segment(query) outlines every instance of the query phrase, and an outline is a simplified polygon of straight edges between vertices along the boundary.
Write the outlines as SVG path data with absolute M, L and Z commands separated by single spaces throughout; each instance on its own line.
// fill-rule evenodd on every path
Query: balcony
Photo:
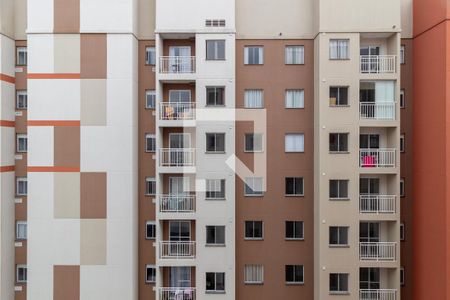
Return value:
M 195 120 L 195 102 L 161 102 L 159 108 L 159 120 Z
M 360 149 L 360 154 L 359 161 L 360 167 L 367 168 L 384 168 L 391 167 L 391 168 L 396 166 L 396 150 L 387 148 L 381 148 L 377 149 Z
M 362 289 L 361 291 L 360 289 L 360 294 L 359 299 L 362 300 L 396 300 L 396 294 L 398 292 L 394 289 Z
M 161 241 L 160 244 L 160 259 L 190 259 L 195 258 L 195 241 Z
M 396 261 L 396 242 L 360 242 L 360 261 Z M 378 298 L 373 298 L 376 299 Z M 385 298 L 380 298 L 383 299 Z
M 161 195 L 159 198 L 159 211 L 162 213 L 190 213 L 195 212 L 195 195 Z
M 395 120 L 396 104 L 395 102 L 360 102 L 360 119 L 365 120 Z
M 396 72 L 396 55 L 360 55 L 360 72 L 364 74 L 391 74 Z
M 396 211 L 396 195 L 386 195 L 364 194 L 360 194 L 360 213 L 364 213 L 387 214 L 394 214 Z
M 162 167 L 190 167 L 195 166 L 195 148 L 159 148 L 159 165 Z
M 196 298 L 196 289 L 192 287 L 163 287 L 159 289 L 159 300 L 195 300 Z
M 195 56 L 161 56 L 160 59 L 159 72 L 163 74 L 190 74 L 195 73 L 195 65 L 196 63 Z

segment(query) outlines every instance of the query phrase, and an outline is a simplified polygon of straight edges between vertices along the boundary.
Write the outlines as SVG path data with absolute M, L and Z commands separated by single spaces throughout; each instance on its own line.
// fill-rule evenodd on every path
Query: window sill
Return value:
M 329 248 L 349 248 L 351 247 L 347 244 L 345 245 L 341 244 L 343 245 L 335 244 L 337 245 L 331 244 L 330 243 Z
M 151 241 L 155 241 L 156 239 L 156 237 L 147 237 L 144 239 Z
M 329 151 L 329 154 L 350 154 L 350 152 L 348 151 Z
M 285 107 L 285 109 L 291 110 L 298 109 L 303 109 L 306 107 Z
M 251 64 L 247 63 L 246 65 L 244 62 L 244 66 L 262 66 L 265 64 Z
M 348 108 L 351 106 L 349 105 L 329 105 L 329 107 L 336 108 L 340 108 L 338 107 L 344 108 Z
M 205 151 L 205 154 L 226 154 L 226 152 L 224 151 Z
M 243 109 L 263 109 L 266 107 L 243 107 Z
M 223 291 L 207 291 L 209 290 L 205 291 L 205 294 L 224 294 L 227 292 Z
M 205 247 L 218 248 L 222 248 L 227 246 L 224 244 L 205 244 Z
M 338 295 L 336 296 L 341 295 L 349 295 L 351 294 L 347 291 L 343 292 L 345 291 L 342 292 L 336 291 L 330 291 L 329 294 L 332 295 Z
M 285 63 L 285 66 L 303 66 L 306 64 L 304 63 L 296 63 L 298 64 L 294 63 Z
M 157 108 L 151 107 L 145 107 L 146 110 L 154 110 Z
M 329 201 L 350 201 L 350 198 L 329 198 Z
M 285 284 L 289 286 L 304 285 L 304 282 L 286 282 Z
M 288 198 L 297 197 L 304 197 L 304 194 L 295 194 L 291 195 L 289 194 L 285 194 L 285 197 L 290 197 Z
M 205 198 L 205 201 L 226 201 L 226 198 Z
M 227 106 L 225 105 L 210 105 L 206 104 L 205 107 L 210 108 L 224 108 Z
M 157 282 L 150 282 L 146 281 L 145 284 L 155 284 Z
M 285 154 L 297 154 L 301 153 L 302 154 L 306 152 L 303 151 L 285 151 Z
M 350 61 L 350 58 L 329 58 L 330 61 Z
M 255 194 L 251 195 L 247 194 L 244 194 L 244 197 L 262 197 L 265 195 L 263 194 Z
M 206 58 L 205 61 L 208 62 L 224 62 L 228 60 L 224 59 L 210 59 Z
M 263 238 L 244 238 L 245 241 L 262 241 L 265 239 Z
M 264 151 L 262 150 L 256 150 L 252 151 L 248 150 L 244 150 L 244 153 L 251 153 L 249 154 L 254 153 L 264 153 Z
M 261 282 L 244 282 L 245 285 L 262 285 L 265 283 Z
M 286 241 L 303 241 L 306 239 L 302 238 L 285 238 Z

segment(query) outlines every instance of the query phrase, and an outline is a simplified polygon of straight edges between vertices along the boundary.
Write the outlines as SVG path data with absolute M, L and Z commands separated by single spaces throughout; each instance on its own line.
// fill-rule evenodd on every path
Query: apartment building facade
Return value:
M 420 59 L 413 55 L 414 42 L 411 0 L 356 1 L 306 0 L 259 1 L 245 0 L 190 1 L 172 0 L 0 0 L 1 175 L 1 299 L 157 299 L 161 300 L 226 299 L 413 299 L 419 278 L 414 272 L 412 199 L 413 191 L 413 64 Z

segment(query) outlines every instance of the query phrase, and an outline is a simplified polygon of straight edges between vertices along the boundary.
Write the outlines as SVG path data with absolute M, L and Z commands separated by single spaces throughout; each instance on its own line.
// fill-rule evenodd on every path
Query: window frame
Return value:
M 212 247 L 210 246 L 217 247 L 222 247 L 226 246 L 226 226 L 224 225 L 206 225 L 205 230 L 206 235 L 205 242 L 205 246 L 207 246 Z M 208 242 L 208 229 L 214 229 L 214 241 L 212 242 Z M 223 243 L 219 242 L 218 243 L 217 233 L 217 229 L 219 229 L 223 230 Z
M 244 240 L 253 241 L 259 241 L 264 240 L 264 221 L 260 220 L 248 220 L 244 221 Z M 261 224 L 261 237 L 255 237 L 255 225 L 256 223 Z M 252 227 L 252 236 L 250 237 L 247 236 L 247 225 L 250 224 L 251 221 Z
M 400 64 L 403 65 L 405 64 L 406 52 L 405 54 L 406 48 L 404 44 L 401 44 L 400 47 L 400 54 L 399 56 Z
M 28 62 L 27 47 L 25 46 L 17 46 L 16 49 L 16 66 L 27 66 Z M 24 54 L 24 63 L 20 63 L 20 53 L 23 52 Z
M 145 180 L 146 185 L 145 186 L 145 196 L 155 196 L 156 194 L 156 177 L 146 177 Z M 154 189 L 154 193 L 148 193 L 149 190 L 153 188 Z M 150 186 L 150 189 L 148 188 L 150 183 L 151 184 L 154 186 Z
M 264 96 L 264 89 L 260 89 L 254 88 L 256 89 L 245 89 L 244 92 L 244 108 L 247 109 L 262 109 L 265 107 Z M 260 103 L 261 101 L 261 106 L 248 106 L 247 103 L 247 98 L 248 92 L 256 92 L 260 93 L 261 97 Z
M 256 133 L 252 132 L 254 133 L 245 133 L 244 136 L 244 152 L 247 153 L 263 153 L 264 151 L 264 137 L 263 133 Z M 247 149 L 247 139 L 249 136 L 253 136 L 253 149 Z M 255 136 L 259 136 L 260 138 L 260 149 L 256 149 L 255 151 Z
M 205 41 L 205 49 L 206 51 L 205 56 L 205 60 L 208 61 L 225 61 L 226 59 L 226 40 L 224 39 L 209 39 Z M 208 57 L 208 43 L 210 43 L 210 42 L 215 44 L 216 45 L 214 48 L 214 58 L 212 58 Z M 219 52 L 218 48 L 217 46 L 219 42 L 223 42 L 223 58 L 216 58 L 216 57 Z
M 329 86 L 329 107 L 350 107 L 348 99 L 349 90 L 349 86 Z M 341 89 L 346 89 L 347 91 L 347 95 L 346 104 L 340 104 L 341 100 L 341 96 L 340 98 L 341 93 Z M 337 89 L 337 93 L 336 104 L 332 105 L 331 96 L 331 89 Z
M 294 221 L 290 221 L 286 220 L 285 223 L 285 240 L 290 241 L 303 241 L 304 239 L 304 221 L 298 221 L 300 220 Z M 293 237 L 288 237 L 288 233 L 287 231 L 288 227 L 288 223 L 292 223 L 293 227 L 292 229 L 293 235 Z M 301 225 L 301 232 L 299 237 L 296 237 L 296 233 L 297 233 L 295 229 L 296 227 L 296 223 L 300 223 Z
M 344 60 L 350 60 L 350 39 L 341 38 L 337 38 L 335 39 L 333 38 L 329 40 L 329 60 L 339 61 Z M 346 57 L 343 57 L 339 49 L 340 49 L 339 44 L 341 42 L 346 42 L 347 44 L 347 48 Z M 336 42 L 337 43 L 336 47 L 337 46 L 336 51 L 337 55 L 334 59 L 332 56 L 332 42 Z
M 402 222 L 401 222 L 399 227 L 400 233 L 400 241 L 405 241 L 406 234 L 405 229 L 405 224 Z
M 285 45 L 285 61 L 284 59 L 285 65 L 305 65 L 305 46 L 303 45 Z M 288 60 L 288 55 L 287 50 L 290 48 L 300 48 L 302 49 L 301 54 L 302 52 L 302 56 L 300 58 L 301 63 L 289 63 Z
M 148 66 L 155 66 L 156 64 L 156 47 L 153 45 L 149 45 L 145 46 L 145 65 Z M 150 53 L 153 52 L 154 58 L 154 63 L 151 62 L 151 56 L 149 56 L 149 52 Z M 153 49 L 153 51 L 149 51 L 149 49 Z M 150 59 L 150 60 L 148 59 L 149 57 Z
M 332 294 L 349 294 L 349 273 L 330 273 L 329 276 L 329 293 Z M 336 276 L 337 280 L 337 285 L 336 283 L 337 289 L 338 290 L 332 290 L 332 277 L 333 275 Z M 341 287 L 341 281 L 345 283 L 346 283 L 345 290 L 341 289 L 344 287 Z M 340 277 L 343 276 L 345 277 L 345 280 L 342 280 L 344 279 Z
M 27 153 L 28 148 L 27 144 L 28 144 L 27 134 L 25 133 L 17 133 L 16 136 L 16 153 Z M 25 149 L 20 149 L 20 140 L 23 139 L 25 140 Z
M 286 133 L 285 136 L 285 145 L 284 149 L 286 154 L 291 153 L 305 153 L 305 134 L 303 133 Z M 303 149 L 297 150 L 287 150 L 287 138 L 290 137 L 294 137 L 292 136 L 297 136 L 302 137 L 303 141 Z
M 156 238 L 156 222 L 154 221 L 146 221 L 145 238 L 147 240 L 155 240 Z M 149 234 L 148 225 L 149 227 L 149 225 L 153 227 L 152 231 L 153 235 Z
M 149 89 L 145 90 L 145 109 L 149 109 L 153 110 L 156 109 L 156 91 L 153 89 Z M 148 97 L 150 97 L 153 96 L 153 105 L 147 105 L 149 104 Z
M 205 279 L 206 283 L 205 288 L 205 293 L 216 294 L 220 294 L 225 293 L 226 289 L 226 276 L 225 272 L 206 272 L 205 275 Z M 214 274 L 214 281 L 213 283 L 214 289 L 208 289 L 208 274 Z M 223 276 L 223 290 L 221 289 L 217 289 L 218 284 L 217 275 L 220 274 Z
M 406 197 L 406 190 L 405 181 L 406 181 L 404 177 L 400 178 L 400 185 L 399 192 L 401 198 Z
M 303 197 L 304 195 L 304 177 L 285 177 L 285 197 Z M 288 180 L 289 180 L 292 179 L 293 181 L 293 188 L 294 192 L 293 194 L 289 194 L 287 190 L 288 186 Z M 296 180 L 300 180 L 301 184 L 301 193 L 295 193 L 296 188 Z
M 244 284 L 247 285 L 260 285 L 264 284 L 264 265 L 258 264 L 245 264 L 244 267 Z M 247 275 L 251 274 L 251 276 Z M 250 270 L 247 269 L 249 268 Z
M 348 200 L 350 199 L 349 194 L 349 186 L 350 180 L 348 179 L 330 179 L 329 182 L 329 200 L 331 201 Z M 341 187 L 341 182 L 345 182 L 346 184 L 346 189 L 347 195 L 344 197 L 342 197 L 340 193 Z M 338 197 L 332 197 L 331 193 L 332 191 L 332 183 L 335 182 L 337 183 L 337 191 Z
M 348 226 L 344 226 L 338 225 L 336 226 L 329 226 L 329 236 L 328 243 L 330 248 L 344 248 L 349 247 L 349 231 L 350 227 Z M 337 243 L 331 243 L 332 231 L 334 229 L 336 229 L 337 238 L 336 239 Z M 343 228 L 346 232 L 345 237 L 346 237 L 346 241 L 342 241 L 342 236 L 341 238 L 342 233 L 341 231 Z
M 210 201 L 214 201 L 219 200 L 221 201 L 226 200 L 226 179 L 222 178 L 216 178 L 212 179 L 205 179 L 205 200 Z M 214 186 L 217 187 L 217 181 L 219 181 L 220 191 L 215 191 L 209 190 L 207 189 L 211 187 L 209 183 L 214 182 Z M 208 193 L 223 193 L 223 197 L 208 197 Z M 222 182 L 223 184 L 223 191 L 222 188 Z
M 244 196 L 247 197 L 262 197 L 264 194 L 264 178 L 262 177 L 245 177 L 244 180 Z M 255 180 L 261 180 L 261 185 L 260 183 L 261 189 L 261 191 L 252 189 L 247 183 L 248 180 L 252 180 L 252 186 L 255 187 L 256 187 L 255 182 Z M 249 187 L 252 191 L 252 193 L 247 193 L 247 187 Z
M 304 109 L 305 107 L 305 93 L 304 89 L 285 89 L 285 109 Z M 302 101 L 300 106 L 288 106 L 288 93 L 291 92 L 300 92 L 302 96 Z
M 349 150 L 349 133 L 339 132 L 330 132 L 329 135 L 329 153 L 332 154 L 346 154 L 350 153 Z M 332 144 L 330 140 L 332 136 L 333 135 L 337 135 L 337 150 L 332 150 L 331 147 Z M 346 136 L 346 149 L 344 150 L 341 149 L 341 136 Z
M 401 109 L 407 108 L 406 107 L 406 102 L 405 93 L 405 89 L 401 89 L 400 91 L 400 95 L 399 104 Z
M 27 177 L 22 176 L 20 177 L 16 177 L 16 196 L 27 196 L 28 192 L 27 194 L 28 188 L 27 183 Z M 21 182 L 25 182 L 26 193 L 19 193 L 19 183 Z
M 205 133 L 206 139 L 206 145 L 205 153 L 210 154 L 221 154 L 226 153 L 226 133 L 222 132 L 207 132 Z M 214 148 L 213 150 L 209 150 L 208 147 L 208 137 L 210 136 L 214 136 Z M 217 149 L 217 137 L 219 136 L 223 137 L 223 150 Z
M 156 266 L 151 264 L 146 264 L 145 281 L 146 284 L 152 284 L 156 283 L 156 275 L 157 277 L 156 270 Z M 153 280 L 148 280 L 148 272 L 150 269 L 154 270 L 154 273 Z
M 156 135 L 152 133 L 146 133 L 145 136 L 145 152 L 148 153 L 155 153 L 156 151 Z M 150 140 L 152 139 L 154 140 L 153 144 L 154 148 L 149 150 L 149 140 Z
M 304 275 L 304 265 L 285 265 L 285 281 L 286 285 L 303 285 L 305 280 Z M 301 267 L 301 274 L 302 280 L 300 281 L 295 280 L 295 273 L 297 267 Z M 291 267 L 292 267 L 292 271 L 293 281 L 289 281 L 287 277 L 288 273 L 288 268 Z
M 249 66 L 247 65 L 256 66 L 260 66 L 264 65 L 264 46 L 260 45 L 248 45 L 244 46 L 244 65 Z M 260 57 L 258 61 L 258 63 L 250 63 L 250 58 L 249 60 L 250 53 L 248 53 L 249 49 L 255 49 L 253 48 L 261 49 L 261 51 L 257 54 L 261 56 Z M 247 55 L 246 53 L 247 51 Z M 247 57 L 247 61 L 246 59 Z
M 27 90 L 17 90 L 16 93 L 16 109 L 19 110 L 27 110 L 28 106 L 28 95 Z M 20 101 L 20 96 L 24 96 L 24 100 L 23 101 L 25 102 L 25 106 L 23 107 L 22 107 L 19 105 Z
M 208 107 L 225 107 L 225 86 L 206 86 L 206 102 L 205 106 Z M 208 90 L 211 90 L 209 89 L 214 89 L 214 96 L 215 94 L 214 104 L 209 104 L 208 102 L 209 98 L 209 94 Z M 220 90 L 218 89 L 222 90 L 222 98 L 223 104 L 217 104 L 217 90 Z
M 16 221 L 16 230 L 15 239 L 18 240 L 27 240 L 27 221 L 25 220 L 20 220 Z M 25 226 L 25 237 L 19 236 L 19 226 Z
M 16 283 L 26 283 L 27 281 L 27 265 L 23 264 L 17 264 L 16 267 Z M 25 271 L 24 273 L 25 279 L 19 279 L 19 269 L 24 269 Z
M 400 274 L 400 285 L 403 286 L 405 285 L 405 269 L 402 265 L 400 268 L 399 276 Z
M 403 134 L 400 134 L 400 141 L 399 143 L 400 153 L 404 153 L 406 152 L 405 149 L 406 143 L 405 145 L 406 140 L 405 137 L 405 133 L 401 133 Z

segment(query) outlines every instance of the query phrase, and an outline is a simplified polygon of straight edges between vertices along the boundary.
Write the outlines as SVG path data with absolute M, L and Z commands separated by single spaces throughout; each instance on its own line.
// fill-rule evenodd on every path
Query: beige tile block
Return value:
M 80 229 L 80 265 L 106 265 L 106 252 L 107 226 L 106 219 L 82 219 Z
M 77 219 L 80 218 L 80 173 L 73 173 L 56 172 L 54 175 L 54 217 L 58 219 L 65 218 Z
M 80 74 L 80 34 L 55 34 L 54 37 L 54 69 L 55 73 L 73 73 Z
M 106 79 L 81 79 L 81 126 L 105 126 L 106 124 L 107 113 L 106 102 Z

